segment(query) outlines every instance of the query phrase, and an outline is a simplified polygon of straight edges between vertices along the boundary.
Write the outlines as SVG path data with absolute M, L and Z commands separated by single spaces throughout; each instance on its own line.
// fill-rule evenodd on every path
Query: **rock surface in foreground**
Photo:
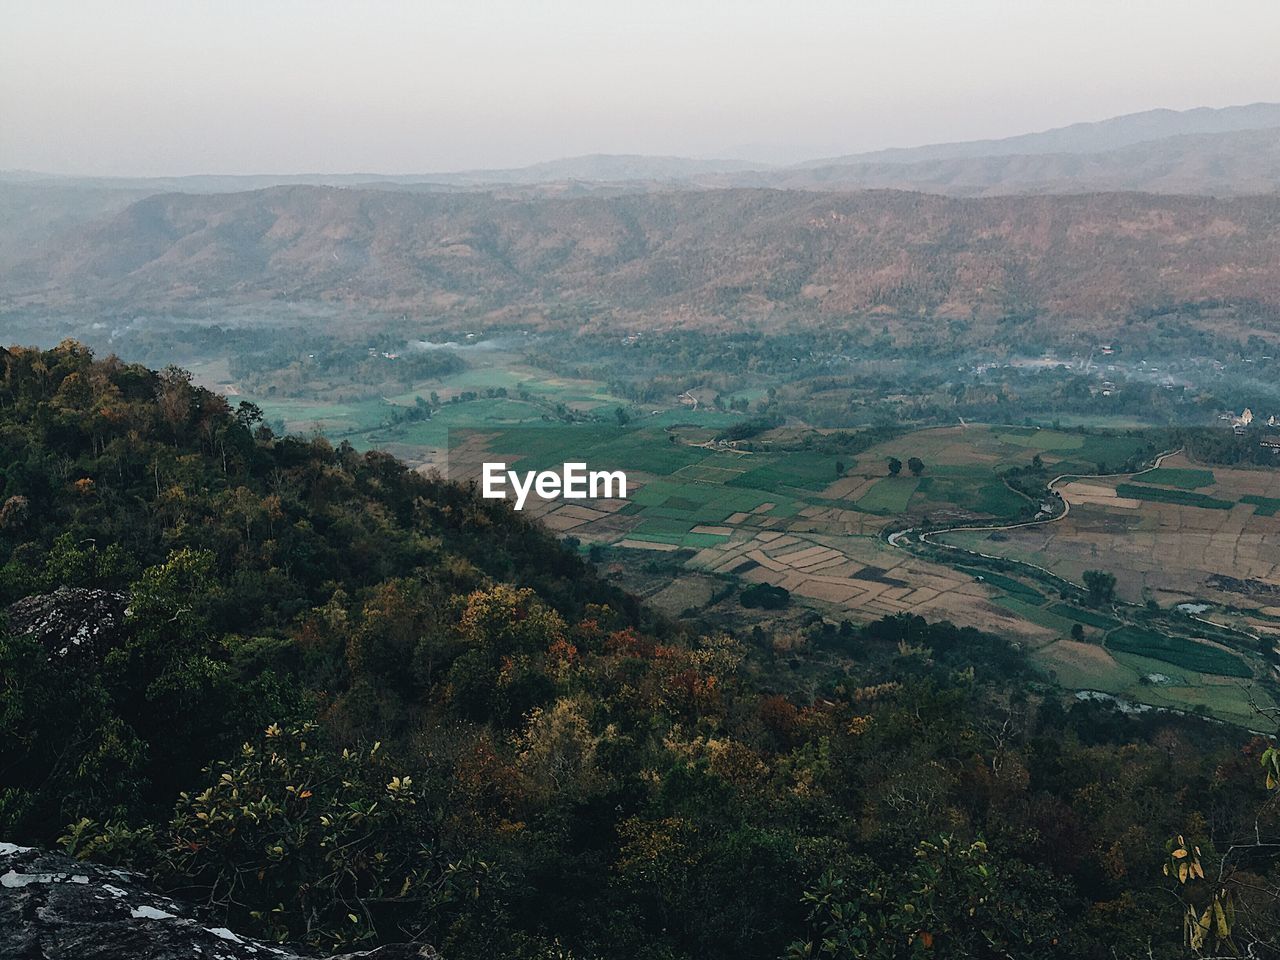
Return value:
M 306 955 L 246 938 L 198 918 L 195 909 L 144 889 L 136 874 L 79 861 L 60 855 L 0 842 L 0 960 L 250 960 L 307 960 Z M 429 946 L 398 945 L 329 958 L 333 960 L 440 960 L 437 952 Z
M 127 600 L 124 595 L 103 590 L 62 586 L 48 594 L 29 596 L 14 603 L 3 612 L 10 631 L 17 635 L 30 635 L 40 642 L 48 654 L 49 659 L 91 664 L 99 661 L 120 642 L 123 634 Z

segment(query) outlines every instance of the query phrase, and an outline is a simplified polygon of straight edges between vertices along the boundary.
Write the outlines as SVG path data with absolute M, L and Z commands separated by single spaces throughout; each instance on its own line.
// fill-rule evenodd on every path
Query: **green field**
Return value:
M 1148 441 L 1140 436 L 1093 434 L 1086 434 L 1082 445 L 1053 465 L 1054 472 L 1082 474 L 1113 472 L 1133 458 L 1140 459 L 1155 452 Z
M 1216 482 L 1212 470 L 1203 469 L 1159 467 L 1139 475 L 1139 483 L 1175 487 L 1188 490 L 1211 486 Z
M 1261 516 L 1275 516 L 1280 510 L 1280 498 L 1274 498 L 1256 495 L 1245 495 L 1240 498 L 1241 503 L 1255 505 L 1255 514 Z
M 1143 500 L 1209 509 L 1230 509 L 1235 505 L 1233 501 L 1222 500 L 1186 490 L 1146 486 L 1135 483 L 1121 483 L 1116 486 L 1117 495 L 1124 498 Z
M 1082 434 L 1060 432 L 1050 429 L 1024 428 L 1003 428 L 997 430 L 996 435 L 1002 442 L 1026 447 L 1039 451 L 1052 451 L 1077 450 L 1084 446 L 1085 438 Z
M 1026 600 L 1022 594 L 998 597 L 995 601 L 997 604 L 1032 622 L 1058 632 L 1061 636 L 1068 636 L 1074 624 L 1073 620 L 1054 613 L 1052 608 L 1044 608 Z
M 1098 612 L 1083 609 L 1064 602 L 1060 602 L 1048 608 L 1054 613 L 1085 625 L 1104 630 L 1112 629 L 1121 625 L 1119 620 Z
M 898 514 L 905 512 L 912 496 L 915 492 L 920 482 L 916 477 L 886 477 L 876 482 L 857 502 L 858 508 L 871 513 Z
M 1018 580 L 1000 573 L 977 567 L 959 566 L 958 568 L 994 587 L 1021 598 L 1025 601 L 1042 602 L 1045 598 L 1041 593 L 1030 586 Z
M 1029 503 L 1028 499 L 1012 489 L 999 478 L 975 476 L 971 469 L 966 476 L 963 472 L 958 476 L 925 476 L 920 481 L 918 491 L 926 501 L 941 504 L 962 504 L 973 512 L 999 518 L 1016 519 Z
M 641 529 L 628 535 L 628 539 L 650 542 L 667 543 L 692 549 L 699 549 L 721 543 L 727 538 L 718 535 L 686 532 L 676 532 L 656 533 Z
M 1109 649 L 1137 654 L 1166 662 L 1195 671 L 1231 677 L 1251 677 L 1252 673 L 1239 657 L 1224 650 L 1183 637 L 1158 633 L 1135 626 L 1125 626 L 1108 635 L 1106 644 Z
M 307 434 L 317 431 L 334 438 L 376 429 L 390 423 L 395 412 L 393 406 L 378 399 L 359 400 L 348 403 L 335 403 L 297 399 L 280 399 L 240 396 L 233 399 L 249 401 L 259 405 L 268 421 L 283 420 L 286 431 Z
M 820 490 L 838 479 L 835 467 L 838 457 L 831 455 L 822 455 L 805 452 L 795 452 L 776 455 L 755 455 L 743 464 L 759 464 L 748 469 L 727 481 L 728 486 L 743 487 L 773 492 L 787 487 L 811 490 Z

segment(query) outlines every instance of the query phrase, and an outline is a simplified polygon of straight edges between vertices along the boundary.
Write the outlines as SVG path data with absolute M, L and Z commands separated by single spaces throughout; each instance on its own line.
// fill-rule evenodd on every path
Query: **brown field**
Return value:
M 1057 632 L 1028 621 L 990 602 L 992 590 L 961 571 L 925 561 L 893 548 L 874 537 L 812 537 L 767 531 L 748 536 L 741 531 L 721 546 L 704 548 L 689 562 L 692 567 L 720 574 L 732 574 L 748 581 L 781 586 L 800 597 L 830 605 L 833 614 L 861 621 L 903 612 L 1009 634 L 1036 647 L 1057 638 Z
M 618 546 L 636 549 L 657 551 L 660 552 L 673 552 L 679 549 L 678 545 L 673 544 L 636 540 L 624 539 L 618 542 Z
M 1114 487 L 1110 487 L 1094 483 L 1075 481 L 1063 485 L 1060 489 L 1064 497 L 1073 505 L 1091 504 L 1120 509 L 1139 509 L 1142 505 L 1142 501 L 1118 496 Z
M 718 585 L 716 580 L 703 576 L 691 575 L 672 581 L 655 592 L 648 593 L 645 597 L 646 601 L 668 614 L 678 616 L 686 610 L 703 606 L 710 601 Z

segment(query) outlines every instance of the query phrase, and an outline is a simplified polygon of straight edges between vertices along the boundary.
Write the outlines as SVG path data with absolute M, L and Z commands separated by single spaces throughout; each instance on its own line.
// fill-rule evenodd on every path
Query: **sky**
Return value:
M 646 153 L 788 162 L 886 147 L 1004 136 L 1158 107 L 1178 109 L 1280 100 L 1280 3 L 1269 0 L 731 0 L 263 0 L 0 0 L 0 169 L 82 174 L 152 176 L 203 173 L 418 173 L 513 166 L 585 153 Z

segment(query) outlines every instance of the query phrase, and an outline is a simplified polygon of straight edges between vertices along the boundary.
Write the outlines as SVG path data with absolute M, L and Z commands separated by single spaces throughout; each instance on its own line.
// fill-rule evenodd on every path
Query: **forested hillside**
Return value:
M 250 403 L 233 408 L 174 368 L 160 373 L 92 355 L 70 341 L 51 351 L 0 350 L 0 656 L 0 841 L 61 846 L 80 857 L 144 869 L 174 896 L 207 905 L 222 924 L 246 934 L 320 949 L 408 940 L 434 943 L 446 958 L 707 960 L 737 958 L 1188 957 L 1188 939 L 1219 955 L 1275 956 L 1279 762 L 1265 739 L 1173 715 L 1124 716 L 1101 703 L 1065 703 L 1004 639 L 902 616 L 860 627 L 811 617 L 800 630 L 711 635 L 653 617 L 535 525 L 463 488 L 410 472 L 389 456 L 272 434 Z

